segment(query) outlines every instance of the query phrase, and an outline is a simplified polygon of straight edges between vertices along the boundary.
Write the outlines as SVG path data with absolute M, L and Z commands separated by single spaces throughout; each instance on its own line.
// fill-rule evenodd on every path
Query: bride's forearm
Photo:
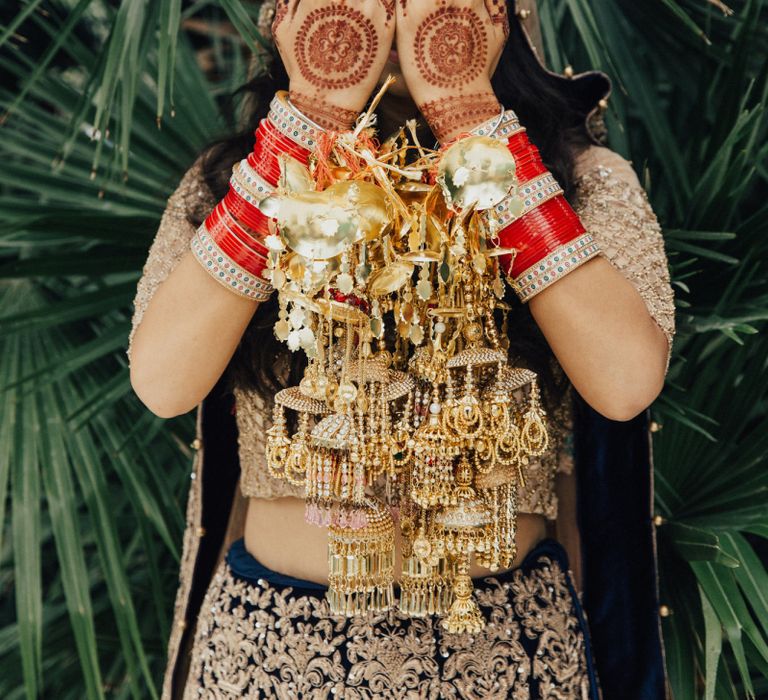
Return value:
M 529 302 L 531 313 L 545 336 L 560 364 L 578 392 L 595 410 L 613 420 L 629 420 L 644 410 L 658 395 L 663 387 L 668 343 L 661 329 L 649 314 L 640 295 L 628 280 L 603 257 L 598 255 L 534 296 Z
M 154 294 L 136 331 L 132 344 L 130 373 L 133 389 L 145 405 L 156 415 L 166 418 L 186 413 L 202 401 L 223 373 L 258 305 L 256 301 L 234 294 L 216 281 L 205 271 L 189 252 Z

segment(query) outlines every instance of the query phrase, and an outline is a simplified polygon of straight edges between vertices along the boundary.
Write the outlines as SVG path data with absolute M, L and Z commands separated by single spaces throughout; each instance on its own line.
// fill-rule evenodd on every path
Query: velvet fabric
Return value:
M 563 573 L 563 579 L 571 605 L 570 615 L 576 618 L 578 628 L 584 637 L 585 668 L 577 670 L 573 664 L 575 660 L 571 655 L 567 662 L 560 656 L 555 659 L 537 656 L 543 653 L 548 646 L 546 638 L 559 640 L 553 647 L 562 653 L 563 631 L 557 624 L 541 629 L 534 635 L 520 634 L 520 644 L 527 654 L 531 665 L 538 658 L 545 666 L 552 661 L 561 664 L 558 669 L 578 675 L 585 674 L 589 682 L 588 688 L 589 700 L 600 700 L 600 686 L 596 672 L 590 630 L 578 592 L 572 581 L 568 554 L 560 541 L 547 536 L 530 549 L 517 568 L 500 573 L 491 573 L 473 578 L 473 587 L 479 591 L 485 591 L 487 595 L 499 586 L 510 585 L 524 591 L 536 590 L 542 583 L 533 572 L 556 564 L 555 570 Z M 279 608 L 301 606 L 300 600 L 308 596 L 321 601 L 329 587 L 325 585 L 288 576 L 268 568 L 247 551 L 242 536 L 229 546 L 225 558 L 232 576 L 250 587 L 249 593 L 239 592 L 240 599 L 239 606 L 245 610 L 237 613 L 236 619 L 246 619 L 239 615 L 247 615 L 258 607 L 260 613 L 271 610 L 263 594 L 265 589 L 271 588 L 281 592 L 290 587 L 288 602 L 281 599 Z M 502 625 L 515 623 L 520 630 L 524 628 L 522 607 L 532 615 L 529 608 L 521 604 L 516 592 L 507 592 L 507 599 L 510 603 L 505 623 L 493 618 L 493 614 L 481 605 L 480 610 L 487 623 L 495 622 Z M 372 622 L 371 626 L 378 629 L 377 634 L 396 638 L 409 635 L 408 629 L 413 620 L 403 615 L 397 615 L 384 621 Z M 535 677 L 523 676 L 523 681 L 531 690 L 530 698 L 539 697 L 548 692 L 547 697 L 576 697 L 571 695 L 576 686 L 566 675 L 562 686 L 542 692 L 541 680 Z M 337 631 L 345 640 L 337 647 L 348 673 L 354 673 L 355 664 L 350 662 L 346 649 L 347 643 L 356 644 L 355 635 L 349 633 L 348 627 L 351 623 L 348 617 Z M 434 656 L 438 667 L 451 669 L 451 676 L 458 662 L 449 658 L 449 652 Z M 328 624 L 334 618 L 324 613 L 317 617 L 310 618 L 308 626 Z M 282 678 L 276 682 L 282 688 L 285 683 L 283 669 L 265 668 L 269 664 L 261 666 L 267 673 Z M 386 685 L 376 685 L 375 697 L 391 697 L 393 689 Z M 448 634 L 439 625 L 435 625 L 433 634 L 436 649 L 441 647 L 439 640 Z M 198 692 L 205 687 L 205 675 L 198 675 Z M 314 661 L 320 667 L 323 655 L 314 650 Z M 264 659 L 250 657 L 249 664 L 264 664 Z M 558 678 L 557 668 L 550 667 L 551 679 Z M 553 591 L 552 580 L 545 577 L 544 581 L 549 584 L 549 589 Z M 400 597 L 400 587 L 395 583 L 395 596 Z M 500 667 L 497 671 L 502 678 L 507 671 Z M 407 697 L 418 697 L 412 687 Z M 225 593 L 224 600 L 229 600 L 232 591 Z M 478 672 L 473 663 L 470 676 Z M 353 693 L 354 697 L 369 697 L 364 694 Z M 472 693 L 468 692 L 464 697 L 477 697 Z M 582 700 L 586 700 L 586 694 L 577 696 Z M 421 686 L 420 692 L 425 692 L 427 686 Z M 220 609 L 228 610 L 225 602 Z M 480 688 L 487 691 L 487 687 L 481 684 Z M 324 697 L 322 689 L 317 696 Z M 487 646 L 481 642 L 482 647 L 489 651 Z M 508 662 L 513 662 L 513 658 L 507 657 Z M 252 602 L 246 601 L 251 594 Z M 392 634 L 393 627 L 399 631 Z M 249 688 L 249 693 L 253 693 L 254 688 Z M 271 598 L 273 607 L 276 599 Z M 496 693 L 495 698 L 502 696 Z
M 582 547 L 582 587 L 584 607 L 588 616 L 597 668 L 605 700 L 660 700 L 667 697 L 666 681 L 659 616 L 657 561 L 653 520 L 653 482 L 648 410 L 627 422 L 612 421 L 602 416 L 577 395 L 574 414 L 575 466 L 577 477 L 578 524 Z

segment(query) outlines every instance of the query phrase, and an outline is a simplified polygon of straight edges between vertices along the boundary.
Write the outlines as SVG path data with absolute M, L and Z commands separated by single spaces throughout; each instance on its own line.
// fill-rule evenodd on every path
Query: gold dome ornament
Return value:
M 324 260 L 338 256 L 351 244 L 370 239 L 375 239 L 383 235 L 390 221 L 386 199 L 382 190 L 372 183 L 356 181 L 342 181 L 320 192 L 310 190 L 269 196 L 259 201 L 258 208 L 267 216 L 277 221 L 281 239 L 289 249 L 308 259 L 315 260 Z
M 502 201 L 517 185 L 515 161 L 507 146 L 501 141 L 490 137 L 474 136 L 459 140 L 446 150 L 439 163 L 437 179 L 441 186 L 448 206 L 460 210 L 472 208 L 478 211 L 489 209 Z
M 475 633 L 482 629 L 484 622 L 473 593 L 473 587 L 469 572 L 470 557 L 474 552 L 490 552 L 492 531 L 490 526 L 492 521 L 491 512 L 478 500 L 474 498 L 461 500 L 458 505 L 442 511 L 434 518 L 442 531 L 441 537 L 450 556 L 456 560 L 456 572 L 452 584 L 453 600 L 446 616 L 441 621 L 441 626 L 452 633 Z

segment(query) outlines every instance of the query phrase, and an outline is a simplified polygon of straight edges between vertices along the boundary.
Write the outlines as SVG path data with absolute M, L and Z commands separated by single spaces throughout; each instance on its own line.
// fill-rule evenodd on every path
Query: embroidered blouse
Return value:
M 630 163 L 607 148 L 591 146 L 577 158 L 574 207 L 585 226 L 599 242 L 603 255 L 634 285 L 645 303 L 649 313 L 662 330 L 668 341 L 667 370 L 675 331 L 674 302 L 661 228 L 646 195 Z M 153 294 L 189 250 L 189 242 L 199 224 L 218 202 L 202 176 L 199 158 L 185 174 L 169 198 L 137 288 L 128 351 L 129 360 L 132 340 Z M 287 496 L 303 497 L 303 488 L 271 476 L 265 466 L 265 433 L 271 422 L 272 399 L 255 391 L 234 388 L 238 434 L 238 449 L 241 467 L 240 489 L 244 496 L 270 499 Z M 556 421 L 551 421 L 550 449 L 542 457 L 531 461 L 526 472 L 526 485 L 518 495 L 520 512 L 542 514 L 553 521 L 557 515 L 557 500 L 554 488 L 556 473 L 570 473 L 573 465 L 572 386 L 556 411 Z

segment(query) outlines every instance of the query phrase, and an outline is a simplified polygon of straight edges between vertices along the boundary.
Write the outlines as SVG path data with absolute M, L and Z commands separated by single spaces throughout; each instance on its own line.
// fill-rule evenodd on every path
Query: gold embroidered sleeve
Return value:
M 569 474 L 573 473 L 574 460 L 573 386 L 569 384 L 560 406 L 555 410 L 557 422 L 553 430 L 556 434 L 555 439 L 556 452 L 555 461 L 555 472 Z
M 607 148 L 592 147 L 579 157 L 576 166 L 576 197 L 574 207 L 588 231 L 598 240 L 602 253 L 634 286 L 642 297 L 651 316 L 660 327 L 668 341 L 666 365 L 668 370 L 675 329 L 674 293 L 672 288 L 661 228 L 646 194 L 629 162 Z
M 137 287 L 132 320 L 132 327 L 129 335 L 127 352 L 129 359 L 133 338 L 154 293 L 160 285 L 176 267 L 189 248 L 189 243 L 199 224 L 215 206 L 216 200 L 203 178 L 201 160 L 199 157 L 184 175 L 176 189 L 169 197 Z

